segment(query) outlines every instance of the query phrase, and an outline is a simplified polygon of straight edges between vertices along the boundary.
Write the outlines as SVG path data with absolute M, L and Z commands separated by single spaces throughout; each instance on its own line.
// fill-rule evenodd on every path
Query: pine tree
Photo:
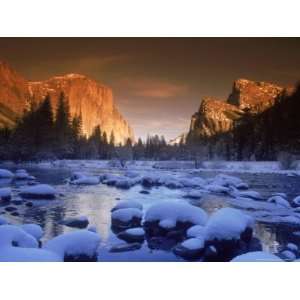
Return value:
M 60 95 L 56 112 L 55 127 L 56 147 L 56 151 L 58 155 L 60 158 L 64 158 L 69 157 L 72 153 L 73 149 L 72 148 L 72 131 L 70 121 L 70 112 L 68 103 L 65 99 L 64 93 L 60 93 L 62 94 Z

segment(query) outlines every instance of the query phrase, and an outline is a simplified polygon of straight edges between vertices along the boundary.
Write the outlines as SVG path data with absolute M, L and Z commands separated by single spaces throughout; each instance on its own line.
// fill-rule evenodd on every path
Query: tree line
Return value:
M 104 159 L 108 160 L 117 159 L 121 161 L 132 160 L 151 160 L 184 159 L 183 144 L 174 146 L 168 145 L 163 136 L 159 137 L 158 135 L 150 136 L 149 135 L 145 143 L 140 139 L 135 143 L 128 138 L 124 144 L 117 144 L 113 131 L 108 135 L 99 125 L 94 128 L 92 134 L 88 137 L 82 133 L 82 118 L 80 114 L 72 117 L 70 113 L 70 108 L 65 95 L 61 93 L 57 106 L 54 111 L 51 104 L 51 100 L 48 94 L 44 100 L 39 103 L 31 103 L 30 107 L 24 112 L 23 116 L 18 119 L 14 128 L 4 128 L 0 129 L 0 160 L 27 161 L 34 161 L 64 159 Z

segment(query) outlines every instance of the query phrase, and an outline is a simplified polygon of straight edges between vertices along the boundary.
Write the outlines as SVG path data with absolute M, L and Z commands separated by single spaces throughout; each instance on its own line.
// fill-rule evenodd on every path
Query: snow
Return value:
M 6 225 L 10 223 L 4 218 L 0 216 L 0 227 L 2 225 Z
M 11 178 L 15 175 L 10 171 L 5 169 L 0 169 L 0 178 Z
M 231 262 L 281 262 L 284 261 L 277 256 L 273 254 L 266 252 L 260 251 L 256 251 L 254 252 L 249 252 L 245 254 L 240 255 L 231 260 Z
M 133 208 L 141 210 L 143 209 L 143 205 L 136 201 L 132 200 L 121 200 L 123 201 L 119 201 L 113 208 L 112 211 L 115 211 L 120 209 Z
M 240 191 L 235 188 L 231 187 L 231 190 L 230 195 L 234 197 L 238 197 L 249 198 L 256 200 L 263 200 L 263 198 L 259 192 L 255 191 Z
M 0 200 L 9 200 L 11 197 L 11 188 L 7 188 L 7 187 L 5 188 L 0 188 Z
M 245 183 L 239 178 L 234 176 L 230 176 L 225 174 L 219 174 L 214 177 L 216 178 L 211 179 L 212 183 L 223 186 L 227 187 L 232 186 L 236 188 L 237 188 Z
M 9 247 L 4 247 L 0 249 L 0 262 L 61 262 L 63 259 L 56 254 L 50 251 L 42 249 L 31 248 Z
M 290 205 L 288 201 L 282 197 L 280 196 L 273 196 L 271 197 L 266 201 L 270 203 L 275 203 L 277 205 L 282 206 L 288 208 L 290 208 Z
M 100 243 L 100 236 L 96 233 L 86 230 L 79 230 L 77 231 L 71 232 L 60 235 L 50 240 L 45 244 L 44 249 L 49 250 L 58 254 L 62 259 L 66 256 L 74 256 L 85 255 L 92 258 L 95 254 Z
M 181 246 L 189 250 L 199 250 L 204 248 L 204 239 L 202 238 L 190 238 L 181 243 Z
M 155 204 L 149 208 L 146 212 L 145 217 L 145 221 L 148 222 L 159 221 L 159 225 L 163 228 L 171 228 L 175 227 L 177 222 L 189 222 L 195 225 L 204 225 L 207 220 L 207 215 L 205 211 L 200 208 L 191 205 L 187 203 L 175 202 L 166 201 L 159 203 Z
M 211 183 L 213 184 L 210 184 L 206 186 L 205 185 L 205 189 L 212 193 L 219 193 L 217 194 L 222 193 L 220 194 L 225 193 L 229 193 L 230 189 L 227 187 L 217 184 Z
M 298 197 L 295 197 L 292 201 L 295 206 L 300 206 L 300 196 L 296 196 Z
M 31 235 L 26 232 L 26 231 L 19 227 L 14 225 L 1 225 L 0 228 L 0 248 L 6 246 L 14 246 L 15 243 L 19 247 L 34 248 L 38 248 L 38 243 L 36 239 Z
M 36 240 L 40 240 L 44 233 L 42 227 L 36 224 L 24 224 L 20 226 L 24 231 L 33 236 Z
M 187 237 L 200 237 L 204 235 L 205 233 L 205 227 L 200 225 L 196 225 L 191 227 L 187 230 Z
M 290 261 L 292 261 L 296 259 L 296 256 L 294 252 L 293 254 L 293 252 L 289 250 L 286 250 L 282 252 L 281 251 L 280 256 L 284 259 Z
M 125 230 L 125 233 L 129 235 L 136 236 L 144 236 L 145 233 L 143 228 L 139 227 L 134 227 L 136 228 L 132 228 Z
M 224 240 L 239 239 L 241 234 L 248 227 L 252 228 L 254 224 L 253 218 L 245 214 L 241 211 L 237 209 L 231 208 L 221 208 L 211 216 L 208 221 L 205 230 L 206 240 L 213 240 L 215 239 L 220 240 Z
M 17 180 L 28 179 L 32 177 L 27 173 L 27 171 L 23 169 L 20 169 L 16 171 L 15 173 L 15 177 Z
M 121 208 L 123 209 L 118 209 L 112 212 L 112 220 L 118 220 L 124 222 L 128 222 L 132 220 L 134 218 L 142 218 L 142 213 L 140 209 L 134 208 Z
M 287 249 L 292 250 L 290 251 L 298 252 L 299 249 L 297 245 L 293 243 L 288 243 L 286 246 Z
M 55 198 L 55 196 L 57 193 L 55 189 L 49 185 L 45 184 L 40 184 L 36 185 L 24 188 L 21 190 L 20 195 L 24 198 L 44 198 L 44 197 L 48 199 L 49 198 Z

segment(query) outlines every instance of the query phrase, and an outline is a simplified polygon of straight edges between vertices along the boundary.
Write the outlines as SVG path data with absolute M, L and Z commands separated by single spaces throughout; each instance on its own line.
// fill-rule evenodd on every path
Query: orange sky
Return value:
M 113 87 L 116 103 L 122 113 L 132 126 L 137 136 L 145 137 L 147 133 L 165 135 L 168 140 L 188 130 L 191 115 L 197 110 L 203 96 L 214 96 L 226 99 L 230 91 L 234 79 L 245 78 L 258 81 L 269 81 L 284 85 L 294 84 L 300 77 L 300 39 L 276 38 L 113 38 L 0 38 L 0 60 L 6 60 L 20 73 L 26 78 L 34 80 L 45 79 L 52 76 L 67 73 L 82 73 Z

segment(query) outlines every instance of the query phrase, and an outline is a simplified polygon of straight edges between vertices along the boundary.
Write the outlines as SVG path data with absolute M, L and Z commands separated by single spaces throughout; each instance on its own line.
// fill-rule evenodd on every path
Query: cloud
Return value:
M 154 79 L 144 79 L 132 78 L 130 79 L 124 79 L 120 80 L 120 84 L 123 88 L 127 88 L 133 95 L 141 97 L 158 98 L 168 98 L 185 95 L 189 90 L 187 84 L 174 83 L 166 81 Z

